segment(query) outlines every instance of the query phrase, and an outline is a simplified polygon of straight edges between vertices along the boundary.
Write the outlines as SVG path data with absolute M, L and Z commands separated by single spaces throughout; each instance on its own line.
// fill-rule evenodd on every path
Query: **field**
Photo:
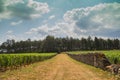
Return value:
M 0 80 L 117 80 L 114 76 L 107 72 L 102 70 L 85 64 L 78 62 L 75 60 L 71 59 L 68 55 L 63 53 L 64 54 L 59 54 L 52 58 L 44 61 L 28 65 L 27 67 L 24 67 L 20 69 L 9 71 L 3 72 L 5 73 L 0 73 Z
M 21 66 L 25 65 L 24 66 L 32 63 L 45 60 L 50 58 L 54 56 L 56 54 L 54 53 L 46 53 L 38 54 L 40 53 L 35 53 L 29 54 L 31 53 L 27 53 L 23 54 L 0 54 L 0 70 L 3 71 L 9 69 L 17 68 L 17 67 Z
M 116 76 L 114 76 L 110 73 L 106 71 L 104 71 L 98 68 L 92 67 L 94 66 L 87 65 L 83 63 L 77 61 L 71 58 L 66 54 L 64 53 L 58 54 L 56 55 L 55 53 L 51 54 L 51 53 L 40 54 L 36 53 L 31 54 L 27 53 L 29 54 L 1 54 L 0 57 L 0 64 L 1 68 L 15 68 L 19 66 L 23 66 L 23 67 L 16 69 L 8 70 L 4 72 L 0 72 L 0 80 L 119 80 L 120 78 Z M 109 57 L 108 55 L 111 54 L 119 54 L 120 51 L 96 51 L 98 52 L 102 52 Z M 68 53 L 76 54 L 87 53 L 92 51 L 76 51 L 74 52 L 70 52 Z M 24 65 L 27 65 L 25 68 Z M 112 59 L 111 56 L 110 58 Z
M 120 50 L 111 50 L 107 51 L 78 51 L 69 52 L 67 53 L 76 54 L 80 54 L 91 53 L 92 52 L 92 53 L 96 52 L 105 54 L 108 59 L 109 59 L 111 63 L 114 63 L 115 60 L 117 60 L 117 63 L 120 64 Z

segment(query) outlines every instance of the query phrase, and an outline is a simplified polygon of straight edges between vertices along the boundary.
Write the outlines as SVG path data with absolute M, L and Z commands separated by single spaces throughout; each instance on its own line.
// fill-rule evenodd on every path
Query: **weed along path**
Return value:
M 72 59 L 66 54 L 59 54 L 51 59 L 45 61 L 32 64 L 26 67 L 24 67 L 20 69 L 9 71 L 2 73 L 0 73 L 0 80 L 115 80 L 110 74 L 106 72 L 84 64 L 76 61 Z

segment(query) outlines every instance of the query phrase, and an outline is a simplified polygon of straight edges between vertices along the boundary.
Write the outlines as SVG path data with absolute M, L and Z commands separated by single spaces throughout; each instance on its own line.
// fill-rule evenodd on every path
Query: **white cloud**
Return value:
M 27 33 L 26 31 L 26 34 L 39 34 L 44 36 L 50 34 L 52 34 L 55 29 L 57 29 L 57 27 L 48 27 L 47 23 L 46 25 L 43 25 L 39 27 L 30 29 Z
M 6 35 L 7 39 L 16 39 L 16 36 L 14 35 L 12 30 L 10 30 L 6 32 Z
M 24 5 L 24 1 L 22 0 L 6 0 L 5 5 L 6 6 L 12 5 L 18 3 L 23 3 Z
M 120 21 L 119 23 L 120 19 L 120 3 L 103 3 L 105 4 L 101 4 L 91 7 L 83 8 L 79 8 L 71 10 L 72 11 L 67 11 L 64 15 L 64 17 L 63 17 L 66 23 L 72 23 L 76 24 L 74 26 L 74 32 L 78 34 L 78 35 L 82 34 L 87 35 L 95 35 L 110 36 L 110 34 L 114 32 L 114 33 L 118 31 L 120 31 Z M 113 36 L 116 34 L 112 35 Z M 108 31 L 109 30 L 111 31 Z M 104 34 L 101 34 L 102 33 Z
M 37 11 L 41 11 L 42 13 L 46 13 L 50 11 L 49 8 L 48 4 L 47 3 L 43 3 L 32 0 L 28 0 L 28 5 L 27 3 L 28 7 L 32 7 L 33 8 Z
M 50 20 L 56 17 L 54 16 L 56 15 L 51 15 L 49 18 Z
M 73 34 L 73 29 L 74 23 L 73 25 L 72 23 L 70 28 L 70 24 L 62 22 L 58 22 L 60 23 L 56 23 L 54 26 L 50 26 L 46 24 L 35 28 L 31 28 L 27 33 L 26 31 L 26 34 L 33 35 L 40 35 L 44 37 L 48 35 L 51 35 L 59 37 L 67 37 L 65 36 L 77 37 L 77 36 L 74 32 Z
M 2 19 L 10 19 L 12 17 L 10 16 L 11 12 L 9 11 L 5 11 L 1 13 L 0 14 L 0 19 L 2 22 Z
M 15 26 L 22 23 L 24 21 L 21 20 L 17 22 L 11 22 L 11 25 L 14 26 Z
M 4 42 L 4 40 L 5 38 L 5 40 L 9 39 L 11 39 L 9 40 L 14 39 L 15 41 L 26 40 L 30 37 L 26 36 L 28 37 L 24 37 L 25 35 L 26 34 L 22 35 L 24 34 L 19 34 L 19 35 L 14 33 L 12 30 L 10 30 L 5 33 L 5 37 L 1 39 L 3 40 L 3 41 L 0 42 Z
M 27 32 L 25 33 L 28 34 L 38 34 L 39 33 L 46 34 L 48 32 L 45 30 L 49 30 L 48 29 L 47 25 L 43 25 L 41 26 L 36 28 L 32 28 Z
M 55 18 L 55 15 L 52 15 L 48 17 L 49 18 L 45 20 L 44 19 L 42 23 L 45 24 L 46 24 L 51 21 L 51 20 Z
M 0 17 L 1 21 L 3 19 L 9 19 L 14 17 L 18 17 L 24 19 L 32 19 L 41 17 L 42 15 L 47 13 L 51 10 L 50 9 L 47 3 L 44 3 L 33 0 L 1 0 L 0 2 L 1 4 L 0 13 Z
M 5 33 L 7 34 L 12 34 L 13 32 L 14 31 L 10 30 Z
M 47 20 L 45 20 L 44 19 L 43 24 L 45 24 L 49 21 Z
M 36 18 L 41 16 L 41 15 L 49 12 L 50 11 L 49 7 L 47 3 L 43 3 L 32 0 L 28 0 L 28 2 L 27 6 L 34 9 L 36 12 L 36 13 L 31 15 L 32 18 Z
M 63 37 L 67 36 L 77 38 L 86 37 L 90 35 L 91 36 L 104 37 L 104 38 L 108 37 L 112 37 L 117 38 L 115 37 L 120 37 L 120 26 L 119 28 L 120 22 L 119 24 L 120 18 L 120 4 L 118 3 L 106 3 L 104 4 L 100 4 L 92 7 L 82 8 L 74 9 L 65 13 L 63 19 L 65 19 L 60 21 L 62 22 L 58 22 L 54 25 L 52 26 L 45 24 L 47 25 L 43 25 L 35 28 L 30 29 L 28 32 L 25 32 L 30 35 L 40 35 L 45 37 L 47 35 L 53 35 L 59 37 Z
M 16 39 L 16 36 L 14 35 L 7 35 L 7 39 Z
M 82 8 L 74 9 L 70 11 L 67 11 L 64 15 L 64 20 L 67 22 L 75 22 L 78 27 L 82 29 L 88 29 L 86 28 L 90 29 L 91 27 L 91 29 L 104 28 L 115 28 L 113 27 L 119 28 L 119 26 L 120 24 L 118 19 L 120 18 L 120 9 L 119 11 L 120 7 L 120 4 L 118 3 L 108 3 L 110 4 L 104 3 L 106 4 L 100 4 L 92 7 Z

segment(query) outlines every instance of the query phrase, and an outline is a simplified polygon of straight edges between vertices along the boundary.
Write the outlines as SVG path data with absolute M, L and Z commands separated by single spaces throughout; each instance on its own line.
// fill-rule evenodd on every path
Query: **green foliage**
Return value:
M 49 53 L 43 53 L 39 54 L 35 53 L 37 54 L 33 53 L 35 54 L 0 54 L 0 68 L 9 68 L 7 67 L 12 68 L 24 65 L 30 64 L 36 62 L 45 60 L 50 58 L 56 55 L 57 54 L 51 53 L 47 54 Z
M 107 57 L 110 61 L 111 63 L 115 63 L 116 60 L 118 65 L 119 63 L 120 65 L 120 50 L 115 50 L 111 51 L 103 51 L 103 52 Z
M 86 54 L 84 53 L 95 52 L 99 52 L 105 54 L 106 56 L 110 61 L 110 62 L 114 64 L 115 63 L 120 64 L 120 50 L 109 50 L 107 51 L 76 51 L 70 52 L 68 53 L 75 54 L 84 54 L 82 53 Z
M 2 43 L 0 46 L 0 53 L 26 53 L 30 52 L 28 53 L 41 52 L 56 52 L 60 53 L 58 52 L 71 51 L 87 50 L 115 50 L 113 49 L 118 50 L 120 50 L 120 40 L 118 39 L 104 39 L 95 37 L 94 39 L 89 36 L 88 38 L 84 38 L 78 39 L 70 37 L 62 38 L 57 38 L 53 36 L 47 36 L 45 39 L 41 40 L 30 41 L 32 40 L 30 39 L 23 41 L 17 41 L 17 42 L 14 40 L 7 40 L 7 41 Z

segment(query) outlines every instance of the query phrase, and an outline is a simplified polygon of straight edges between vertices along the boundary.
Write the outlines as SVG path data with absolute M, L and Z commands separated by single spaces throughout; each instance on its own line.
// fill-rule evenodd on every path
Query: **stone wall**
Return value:
M 98 68 L 100 68 L 104 70 L 106 70 L 106 66 L 112 65 L 111 64 L 104 54 L 100 53 L 89 53 L 87 54 L 68 54 L 70 57 L 76 60 L 84 63 L 89 65 L 94 66 Z

